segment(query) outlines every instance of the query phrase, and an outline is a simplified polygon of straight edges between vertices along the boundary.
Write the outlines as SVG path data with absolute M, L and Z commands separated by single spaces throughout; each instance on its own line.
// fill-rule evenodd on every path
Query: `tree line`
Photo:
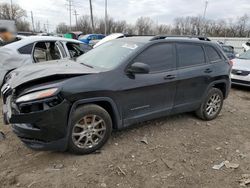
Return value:
M 250 37 L 250 17 L 246 14 L 242 16 L 235 19 L 222 19 L 216 20 L 208 19 L 204 19 L 200 16 L 196 16 L 178 17 L 174 19 L 173 24 L 158 24 L 153 20 L 149 17 L 140 17 L 136 20 L 135 24 L 130 24 L 125 21 L 127 20 L 120 20 L 116 21 L 111 17 L 108 18 L 107 25 L 108 29 L 108 33 L 123 33 L 141 35 L 157 35 L 161 34 L 174 35 L 204 35 L 212 37 Z M 82 15 L 79 20 L 77 24 L 70 28 L 64 23 L 60 23 L 57 27 L 56 31 L 59 33 L 65 33 L 71 31 L 81 31 L 85 34 L 92 32 L 91 21 L 90 17 L 87 15 Z M 94 29 L 95 33 L 104 33 L 105 29 L 105 19 L 94 17 Z
M 161 34 L 174 35 L 204 35 L 216 37 L 250 37 L 250 16 L 246 14 L 234 19 L 220 19 L 216 20 L 208 19 L 204 19 L 200 16 L 196 16 L 178 17 L 174 19 L 172 24 L 159 24 L 149 17 L 140 17 L 136 20 L 135 24 L 131 24 L 124 20 L 116 20 L 112 17 L 108 17 L 107 22 L 107 33 L 123 33 L 139 35 L 157 35 Z M 31 25 L 27 20 L 27 12 L 23 9 L 17 4 L 13 4 L 12 6 L 8 3 L 0 3 L 0 19 L 15 20 L 16 22 L 18 32 L 19 31 L 31 31 Z M 56 28 L 56 32 L 63 34 L 72 31 L 81 31 L 85 34 L 92 33 L 92 23 L 90 15 L 83 15 L 78 19 L 77 23 L 70 28 L 66 23 L 59 23 Z M 105 19 L 103 18 L 94 17 L 93 19 L 94 33 L 105 33 Z M 46 32 L 46 28 L 41 28 L 40 22 L 35 22 L 35 32 Z

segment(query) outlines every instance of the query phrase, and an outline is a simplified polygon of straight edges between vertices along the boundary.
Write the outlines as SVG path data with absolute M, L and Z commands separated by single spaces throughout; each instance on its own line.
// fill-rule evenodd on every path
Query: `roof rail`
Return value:
M 158 36 L 154 36 L 150 41 L 158 40 L 162 39 L 171 38 L 187 38 L 191 39 L 196 38 L 200 40 L 207 41 L 211 41 L 210 39 L 205 36 L 191 35 L 156 35 Z
M 154 37 L 154 35 L 140 35 L 128 34 L 124 34 L 124 36 L 129 37 L 144 37 L 144 36 L 146 37 L 151 36 L 149 37 Z

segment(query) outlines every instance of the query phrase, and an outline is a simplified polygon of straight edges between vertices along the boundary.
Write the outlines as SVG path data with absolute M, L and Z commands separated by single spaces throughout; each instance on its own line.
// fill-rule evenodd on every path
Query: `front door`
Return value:
M 138 121 L 145 120 L 164 115 L 168 113 L 172 108 L 174 103 L 174 99 L 176 90 L 176 77 L 177 75 L 176 68 L 175 49 L 173 43 L 159 43 L 153 45 L 149 47 L 140 54 L 134 59 L 132 63 L 139 62 L 147 64 L 150 68 L 150 72 L 147 74 L 136 74 L 132 77 L 125 75 L 124 77 L 124 81 L 121 87 L 122 87 L 121 98 L 122 114 L 124 121 L 124 126 Z

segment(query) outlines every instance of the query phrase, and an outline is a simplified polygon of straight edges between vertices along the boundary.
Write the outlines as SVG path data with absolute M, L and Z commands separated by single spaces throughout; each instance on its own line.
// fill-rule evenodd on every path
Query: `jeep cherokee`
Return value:
M 195 112 L 199 118 L 209 121 L 217 117 L 221 110 L 224 99 L 229 95 L 231 63 L 218 45 L 202 37 L 180 37 L 160 36 L 152 37 L 148 36 L 126 38 L 110 41 L 81 56 L 74 61 L 68 60 L 59 60 L 60 63 L 50 62 L 20 68 L 12 72 L 2 89 L 4 118 L 6 122 L 11 124 L 15 133 L 26 145 L 34 149 L 53 150 L 67 150 L 79 154 L 87 154 L 101 148 L 111 135 L 112 130 L 121 129 L 140 122 L 168 115 L 185 112 Z

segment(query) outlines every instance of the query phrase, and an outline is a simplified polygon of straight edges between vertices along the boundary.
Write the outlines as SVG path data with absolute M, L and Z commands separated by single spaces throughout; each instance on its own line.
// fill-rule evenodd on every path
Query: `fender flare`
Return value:
M 208 92 L 214 85 L 223 83 L 224 84 L 226 85 L 226 89 L 227 89 L 225 94 L 225 98 L 227 98 L 229 92 L 228 88 L 230 88 L 231 84 L 229 83 L 231 82 L 225 79 L 221 79 L 219 80 L 215 80 L 209 84 L 204 94 L 203 95 L 203 100 L 205 96 L 206 98 L 206 95 Z
M 96 98 L 91 98 L 83 99 L 76 101 L 73 103 L 70 109 L 68 121 L 68 128 L 71 126 L 69 126 L 72 120 L 72 118 L 71 120 L 72 115 L 77 108 L 77 107 L 81 105 L 93 103 L 98 102 L 108 102 L 111 106 L 114 113 L 114 118 L 115 126 L 114 124 L 115 129 L 119 129 L 122 128 L 122 119 L 117 107 L 116 103 L 110 98 L 108 97 L 94 97 Z

